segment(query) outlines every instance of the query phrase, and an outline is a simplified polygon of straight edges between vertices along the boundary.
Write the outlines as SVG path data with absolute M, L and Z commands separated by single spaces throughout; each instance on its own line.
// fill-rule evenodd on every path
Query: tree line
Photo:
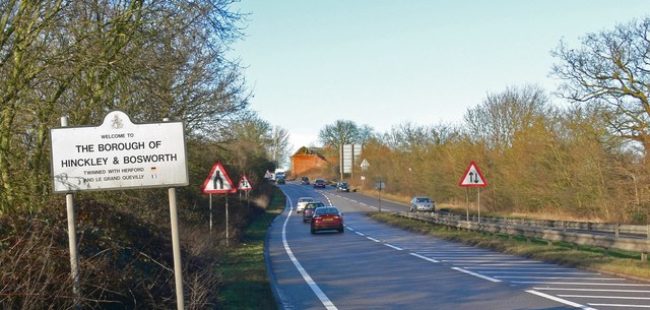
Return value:
M 99 125 L 109 110 L 123 110 L 136 122 L 160 122 L 164 118 L 185 121 L 191 179 L 202 179 L 215 159 L 238 161 L 233 165 L 241 172 L 272 168 L 286 151 L 288 133 L 284 129 L 271 126 L 248 108 L 250 96 L 239 63 L 224 56 L 228 45 L 241 35 L 241 14 L 232 10 L 233 0 L 189 1 L 185 0 L 165 1 L 124 0 L 116 1 L 70 1 L 66 0 L 32 1 L 8 0 L 0 4 L 0 215 L 17 210 L 35 210 L 49 205 L 51 188 L 49 130 L 59 125 L 60 116 L 68 116 L 70 126 Z M 199 158 L 207 158 L 208 163 Z
M 503 214 L 543 214 L 583 220 L 598 220 L 646 224 L 650 213 L 650 181 L 648 177 L 650 152 L 650 61 L 649 18 L 618 25 L 615 29 L 588 34 L 582 38 L 578 47 L 571 47 L 563 41 L 552 52 L 557 62 L 551 69 L 551 75 L 563 81 L 554 98 L 547 91 L 536 85 L 513 86 L 497 93 L 488 94 L 481 104 L 466 110 L 462 124 L 438 124 L 425 126 L 408 123 L 401 124 L 384 133 L 377 133 L 352 121 L 341 120 L 326 126 L 320 131 L 320 141 L 337 153 L 340 145 L 348 143 L 364 143 L 363 156 L 371 165 L 366 174 L 369 180 L 364 183 L 357 179 L 351 181 L 371 187 L 380 176 L 385 181 L 387 192 L 404 195 L 428 194 L 440 202 L 465 203 L 468 193 L 457 184 L 469 162 L 473 160 L 479 164 L 490 185 L 481 194 L 482 208 Z M 571 103 L 565 108 L 559 108 L 550 100 L 559 98 Z M 355 176 L 361 175 L 360 168 L 355 166 Z

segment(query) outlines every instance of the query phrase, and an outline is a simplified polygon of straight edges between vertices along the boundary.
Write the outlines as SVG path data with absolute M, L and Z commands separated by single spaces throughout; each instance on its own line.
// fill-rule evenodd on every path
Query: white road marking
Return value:
M 403 249 L 399 247 L 392 245 L 388 243 L 384 243 L 384 245 L 399 251 L 402 251 Z
M 563 288 L 543 287 L 533 287 L 534 290 L 543 291 L 572 291 L 595 292 L 605 292 L 628 293 L 650 293 L 650 290 L 631 290 L 609 289 L 594 289 L 588 288 L 590 289 L 584 288 Z
M 505 279 L 534 279 L 557 280 L 565 279 L 570 280 L 588 280 L 611 281 L 624 281 L 624 279 L 618 278 L 609 278 L 587 277 L 582 278 L 576 277 L 557 277 L 549 276 L 551 277 L 541 276 L 496 276 L 492 275 L 496 278 Z
M 636 297 L 616 296 L 604 296 L 584 295 L 558 295 L 559 297 L 574 298 L 585 298 L 606 299 L 614 299 L 633 300 L 650 300 L 650 297 Z
M 375 242 L 380 243 L 381 241 L 371 237 L 367 236 L 366 238 Z
M 354 232 L 355 230 L 352 228 L 346 225 L 346 228 L 349 230 Z
M 302 266 L 298 260 L 293 253 L 288 243 L 286 236 L 286 228 L 291 215 L 293 210 L 291 199 L 287 195 L 287 199 L 289 202 L 290 209 L 288 214 L 284 222 L 282 229 L 282 240 L 284 248 L 286 252 L 290 259 L 305 281 L 319 299 L 326 309 L 331 310 L 336 310 L 338 309 L 325 294 Z
M 557 297 L 540 292 L 539 292 L 532 290 L 527 290 L 525 291 L 529 293 L 535 295 L 552 300 L 558 302 L 574 307 L 585 310 L 596 310 L 596 309 L 583 305 L 573 302 Z
M 611 286 L 632 287 L 649 287 L 650 285 L 640 284 L 618 283 L 602 283 L 580 282 L 556 282 L 534 281 L 512 281 L 512 283 L 519 284 L 536 284 L 559 285 L 572 285 L 595 286 Z
M 488 273 L 494 276 L 495 275 L 506 275 L 515 274 L 536 275 L 538 274 L 547 275 L 599 275 L 599 274 L 584 272 L 560 272 L 538 271 L 528 271 L 524 270 L 520 271 L 506 271 L 497 270 L 493 271 L 481 271 L 484 273 Z
M 366 235 L 360 232 L 356 231 L 355 233 L 360 236 L 364 236 Z
M 411 255 L 417 257 L 421 259 L 426 260 L 433 263 L 439 263 L 439 261 L 434 259 L 423 256 L 416 253 L 408 253 Z
M 451 268 L 451 269 L 459 271 L 476 277 L 490 281 L 496 283 L 503 282 L 500 280 L 496 279 L 486 276 L 466 270 L 462 268 L 456 267 Z
M 650 308 L 650 305 L 636 305 L 618 304 L 602 304 L 594 303 L 590 303 L 587 305 L 594 306 L 615 307 L 632 308 Z

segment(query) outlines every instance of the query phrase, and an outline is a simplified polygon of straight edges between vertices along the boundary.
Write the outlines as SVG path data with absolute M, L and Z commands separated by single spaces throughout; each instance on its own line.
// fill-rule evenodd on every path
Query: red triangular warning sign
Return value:
M 238 187 L 239 190 L 247 191 L 252 190 L 252 186 L 247 177 L 245 175 L 243 176 L 242 176 L 239 182 Z
M 217 162 L 212 168 L 202 186 L 202 193 L 207 194 L 233 193 L 237 191 L 232 182 L 226 171 L 220 162 Z
M 464 187 L 485 187 L 488 185 L 486 180 L 483 176 L 480 170 L 474 161 L 471 161 L 459 183 L 459 186 Z

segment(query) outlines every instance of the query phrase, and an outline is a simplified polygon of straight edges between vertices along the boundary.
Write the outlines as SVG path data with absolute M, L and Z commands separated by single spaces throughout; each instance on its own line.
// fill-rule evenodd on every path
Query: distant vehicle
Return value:
M 276 171 L 274 175 L 273 176 L 273 180 L 277 182 L 280 179 L 286 179 L 286 175 L 285 172 L 280 171 Z
M 277 178 L 276 180 L 276 184 L 286 184 L 286 182 L 285 178 Z
M 310 197 L 300 197 L 297 202 L 296 205 L 296 209 L 297 213 L 301 213 L 304 209 L 307 203 L 315 201 L 314 200 L 314 198 Z
M 309 185 L 310 183 L 310 181 L 308 177 L 304 176 L 301 179 L 301 184 L 305 185 Z
M 313 186 L 315 188 L 326 188 L 327 183 L 326 182 L 326 181 L 322 179 L 318 179 L 314 181 Z
M 411 212 L 416 211 L 428 211 L 432 212 L 435 211 L 435 201 L 432 201 L 429 197 L 425 196 L 415 196 L 410 202 L 410 207 L 409 211 Z
M 343 219 L 343 215 L 336 207 L 332 206 L 325 206 L 316 208 L 312 217 L 311 224 L 311 233 L 314 234 L 321 230 L 336 230 L 340 233 L 344 233 Z
M 315 202 L 308 202 L 305 207 L 303 211 L 303 223 L 307 223 L 311 222 L 314 212 L 315 209 L 319 207 L 323 207 L 326 205 L 322 202 L 318 201 L 313 201 Z
M 349 186 L 347 182 L 338 182 L 336 188 L 337 191 L 342 192 L 350 192 L 350 190 Z

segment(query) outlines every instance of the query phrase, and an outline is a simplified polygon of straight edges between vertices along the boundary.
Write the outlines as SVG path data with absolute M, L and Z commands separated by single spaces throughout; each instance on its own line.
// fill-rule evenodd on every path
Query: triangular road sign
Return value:
M 488 185 L 486 180 L 482 174 L 480 170 L 474 161 L 471 161 L 459 183 L 459 186 L 464 187 L 485 187 Z
M 202 192 L 205 194 L 233 193 L 237 191 L 232 182 L 226 171 L 220 162 L 217 162 L 212 168 L 202 186 Z
M 252 186 L 250 182 L 246 176 L 242 176 L 239 182 L 238 187 L 239 190 L 247 191 L 252 190 Z

